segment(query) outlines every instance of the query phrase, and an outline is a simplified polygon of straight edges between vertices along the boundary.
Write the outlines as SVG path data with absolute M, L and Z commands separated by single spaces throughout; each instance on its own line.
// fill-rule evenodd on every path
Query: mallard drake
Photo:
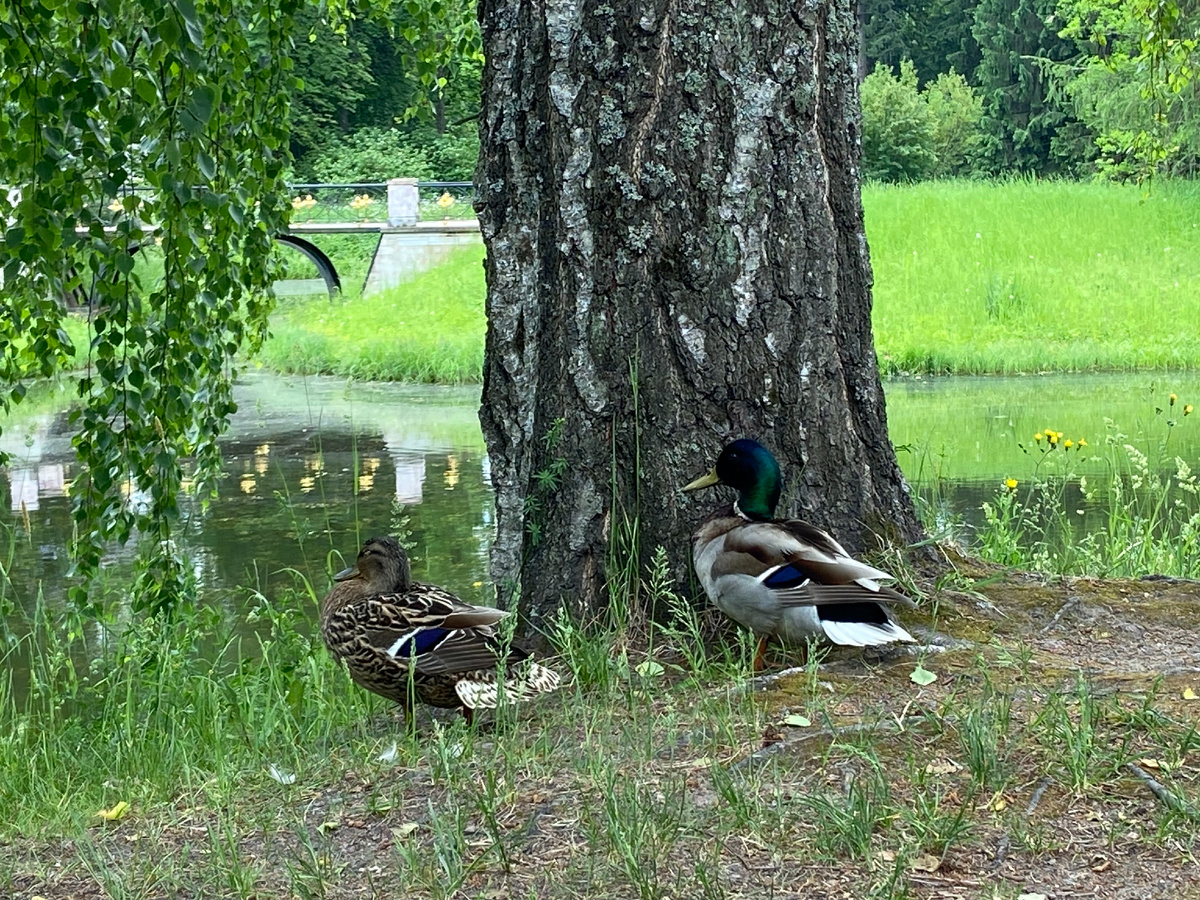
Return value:
M 367 540 L 353 565 L 333 576 L 336 583 L 321 605 L 320 626 L 324 642 L 333 655 L 345 662 L 353 681 L 366 689 L 401 704 L 408 719 L 415 699 L 439 708 L 460 708 L 469 722 L 476 708 L 495 708 L 500 693 L 495 670 L 502 656 L 505 664 L 504 693 L 511 702 L 558 688 L 560 678 L 555 672 L 534 662 L 526 651 L 513 647 L 505 651 L 496 637 L 495 624 L 509 614 L 499 609 L 469 605 L 440 587 L 412 581 L 408 556 L 395 538 L 384 537 Z
M 736 501 L 709 516 L 693 534 L 693 563 L 707 596 L 724 614 L 753 631 L 760 638 L 753 668 L 761 669 L 767 640 L 775 636 L 785 643 L 802 646 L 811 638 L 826 639 L 836 644 L 860 647 L 915 640 L 896 620 L 892 605 L 914 606 L 910 598 L 878 582 L 894 576 L 854 559 L 830 534 L 803 520 L 778 520 L 773 517 L 783 487 L 779 463 L 767 449 L 753 440 L 741 439 L 726 445 L 711 472 L 687 484 L 682 490 L 688 492 L 716 485 L 728 485 L 740 492 Z

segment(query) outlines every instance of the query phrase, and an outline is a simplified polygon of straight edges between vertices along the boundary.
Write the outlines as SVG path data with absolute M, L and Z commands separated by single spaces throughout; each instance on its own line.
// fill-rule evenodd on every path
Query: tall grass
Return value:
M 895 187 L 871 185 L 862 192 L 875 279 L 874 327 L 881 366 L 885 372 L 984 374 L 1200 367 L 1200 333 L 1191 325 L 1200 278 L 1200 184 L 1160 181 L 1148 197 L 1135 187 L 1106 184 L 1016 180 L 1004 183 L 953 181 Z
M 1192 408 L 1178 403 L 1173 393 L 1158 411 L 1157 429 L 1140 430 L 1131 435 L 1109 418 L 1102 432 L 1081 440 L 1079 435 L 1046 429 L 1024 439 L 1025 467 L 995 486 L 994 495 L 982 503 L 982 517 L 972 526 L 964 525 L 961 514 L 951 510 L 936 477 L 918 486 L 926 528 L 935 535 L 960 538 L 983 558 L 1017 568 L 1054 574 L 1102 577 L 1137 577 L 1152 574 L 1200 579 L 1200 479 L 1183 455 L 1186 445 L 1171 439 L 1186 423 Z

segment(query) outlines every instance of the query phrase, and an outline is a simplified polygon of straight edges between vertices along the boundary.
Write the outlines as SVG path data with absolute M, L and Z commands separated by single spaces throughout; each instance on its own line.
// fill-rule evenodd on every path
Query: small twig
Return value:
M 903 721 L 907 717 L 909 710 L 918 698 L 914 695 L 906 704 L 898 716 L 893 716 L 897 724 L 899 732 L 903 733 L 904 729 Z
M 1042 779 L 1033 793 L 1024 813 L 1024 817 L 1026 821 L 1030 820 L 1041 800 L 1046 790 L 1053 781 L 1048 775 Z M 998 843 L 996 852 L 993 858 L 992 869 L 998 869 L 1006 859 L 1010 846 L 1010 835 L 1006 830 L 1002 835 Z
M 877 723 L 859 723 L 838 728 L 827 728 L 814 731 L 800 731 L 793 736 L 789 736 L 760 749 L 729 767 L 731 772 L 740 770 L 781 751 L 809 741 L 825 737 L 837 738 L 844 735 L 872 731 L 896 731 L 898 723 L 881 722 Z
M 1179 798 L 1142 768 L 1131 761 L 1125 767 L 1142 781 L 1161 803 L 1171 811 L 1181 812 L 1192 815 L 1193 811 L 1189 804 Z
M 1060 608 L 1053 617 L 1049 623 L 1040 630 L 1040 634 L 1044 634 L 1057 624 L 1067 611 L 1071 609 L 1079 603 L 1079 597 L 1073 594 Z
M 1027 820 L 1031 818 L 1033 814 L 1040 802 L 1046 790 L 1053 781 L 1052 777 L 1046 776 L 1042 780 L 1034 792 L 1027 807 L 1024 815 Z

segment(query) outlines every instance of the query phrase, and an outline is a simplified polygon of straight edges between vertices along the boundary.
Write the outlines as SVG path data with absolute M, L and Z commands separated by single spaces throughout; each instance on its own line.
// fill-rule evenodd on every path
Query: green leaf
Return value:
M 786 716 L 783 720 L 782 724 L 794 727 L 807 727 L 811 725 L 811 719 L 797 713 L 793 713 Z
M 646 659 L 635 667 L 636 674 L 644 678 L 656 678 L 662 675 L 665 671 L 663 665 L 652 659 Z
M 185 28 L 193 44 L 199 48 L 203 48 L 206 42 L 203 24 L 197 14 L 197 10 L 191 0 L 175 0 L 174 6 L 184 21 Z
M 926 686 L 936 681 L 938 677 L 935 673 L 925 669 L 921 663 L 918 663 L 916 667 L 910 675 L 910 680 L 916 684 L 922 686 Z
M 204 176 L 210 180 L 214 178 L 216 174 L 216 163 L 212 157 L 207 153 L 203 151 L 199 151 L 196 156 L 196 160 L 199 167 Z
M 203 131 L 212 118 L 216 97 L 216 92 L 211 85 L 204 84 L 196 87 L 189 103 L 181 120 L 185 130 L 192 134 L 197 134 Z
M 157 87 L 149 78 L 143 77 L 138 77 L 134 83 L 134 89 L 140 99 L 146 103 L 156 103 L 159 98 Z

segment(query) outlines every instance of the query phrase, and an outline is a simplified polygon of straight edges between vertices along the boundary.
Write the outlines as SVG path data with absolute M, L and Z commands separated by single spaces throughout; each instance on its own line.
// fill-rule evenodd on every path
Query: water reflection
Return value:
M 348 387 L 341 379 L 256 377 L 239 384 L 236 392 L 239 408 L 223 446 L 225 476 L 218 499 L 204 505 L 186 484 L 176 538 L 193 565 L 206 600 L 237 615 L 248 601 L 248 588 L 274 596 L 302 575 L 319 595 L 328 587 L 327 573 L 354 556 L 361 541 L 401 524 L 413 544 L 414 576 L 446 585 L 472 602 L 485 601 L 486 554 L 492 523 L 490 482 L 477 419 L 478 389 L 435 389 L 374 385 Z M 7 491 L 15 537 L 4 594 L 27 612 L 41 591 L 51 606 L 62 604 L 67 585 L 67 546 L 71 532 L 69 485 L 77 471 L 64 410 L 8 422 L 0 446 L 14 457 L 0 473 L 0 492 Z M 132 584 L 132 547 L 114 552 L 105 564 L 105 579 L 114 586 Z M 146 502 L 132 485 L 125 486 L 127 503 Z

